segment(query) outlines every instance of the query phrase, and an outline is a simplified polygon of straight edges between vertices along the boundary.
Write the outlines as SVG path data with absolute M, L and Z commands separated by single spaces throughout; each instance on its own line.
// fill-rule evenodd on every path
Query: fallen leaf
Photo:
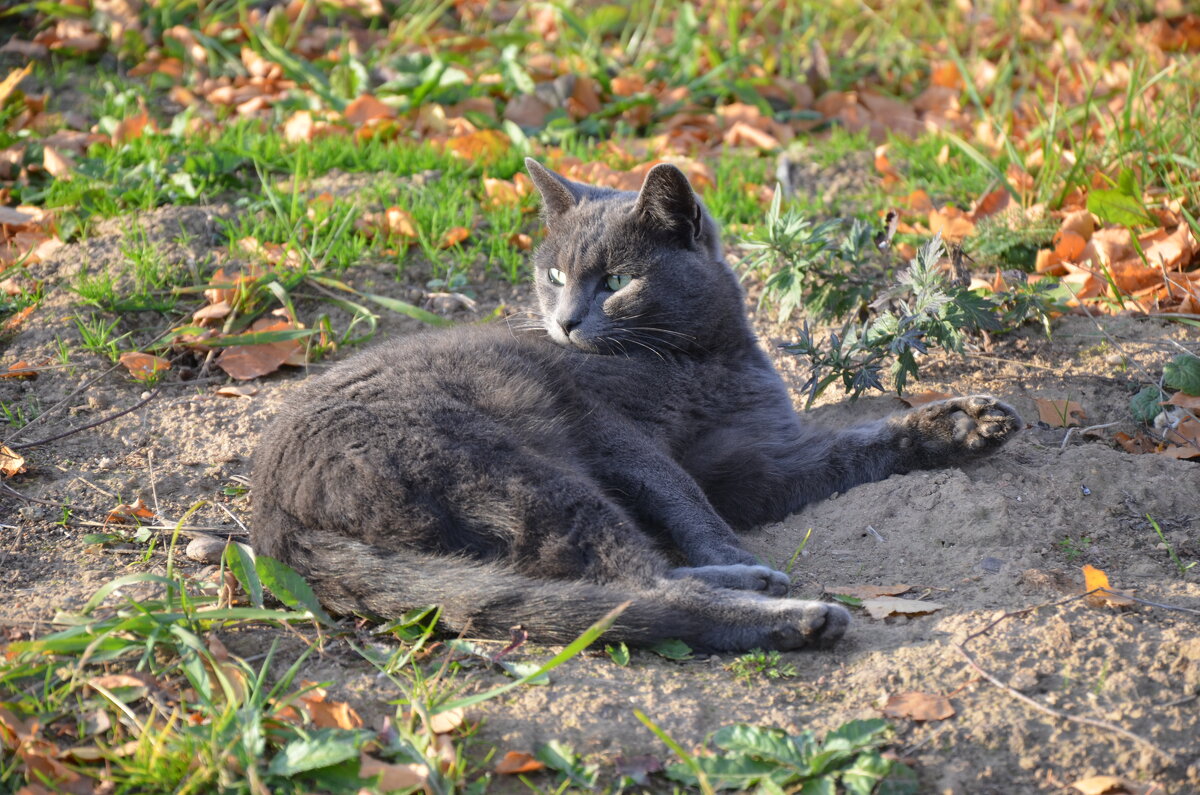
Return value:
M 131 140 L 139 138 L 143 135 L 146 127 L 150 120 L 147 112 L 143 110 L 140 114 L 126 118 L 117 124 L 111 135 L 111 142 L 113 146 L 118 146 Z
M 508 751 L 496 765 L 495 772 L 504 775 L 513 775 L 534 772 L 544 769 L 546 765 L 527 752 Z
M 948 698 L 940 695 L 912 691 L 889 695 L 882 712 L 885 716 L 895 718 L 909 718 L 916 721 L 943 720 L 956 714 Z
M 955 395 L 937 391 L 927 391 L 923 392 L 901 396 L 899 399 L 910 407 L 914 408 L 925 405 L 929 403 L 943 400 L 953 398 Z
M 873 618 L 883 619 L 893 615 L 905 615 L 914 616 L 928 614 L 944 608 L 942 604 L 930 601 L 904 599 L 891 596 L 882 596 L 864 600 L 862 606 Z
M 1139 431 L 1136 437 L 1132 437 L 1123 432 L 1117 432 L 1113 438 L 1125 451 L 1134 454 L 1146 454 L 1155 452 L 1155 446 L 1154 442 Z
M 1086 413 L 1079 403 L 1067 400 L 1051 400 L 1039 398 L 1035 398 L 1039 413 L 1040 420 L 1051 427 L 1066 427 L 1074 425 L 1080 425 L 1087 417 Z
M 1100 592 L 1090 595 L 1087 601 L 1091 604 L 1098 606 L 1108 605 L 1113 606 L 1128 606 L 1136 603 L 1111 587 L 1107 576 L 1105 572 L 1088 564 L 1083 566 L 1082 570 L 1085 578 L 1085 591 L 1089 592 L 1099 588 L 1105 588 L 1106 592 Z
M 85 681 L 87 685 L 112 690 L 123 688 L 142 688 L 148 690 L 153 687 L 157 687 L 157 683 L 147 674 L 138 675 L 119 673 L 94 676 Z M 145 694 L 139 694 L 139 698 Z
M 22 473 L 26 471 L 24 467 L 25 459 L 7 446 L 0 445 L 0 475 L 10 477 Z
M 827 586 L 823 589 L 825 593 L 849 596 L 860 599 L 871 599 L 882 596 L 897 596 L 910 590 L 912 586 L 901 584 L 892 586 L 855 585 L 835 586 Z
M 259 391 L 257 387 L 247 385 L 237 386 L 230 385 L 221 387 L 216 390 L 215 394 L 222 396 L 229 397 L 248 398 L 254 396 Z
M 30 369 L 29 363 L 23 360 L 10 365 L 5 371 L 0 372 L 0 378 L 36 378 L 38 374 L 37 371 Z
M 449 732 L 459 727 L 463 723 L 465 716 L 464 710 L 460 708 L 456 708 L 436 713 L 430 716 L 429 728 L 435 734 L 441 734 Z
M 31 304 L 8 318 L 0 329 L 0 337 L 13 331 L 31 315 L 36 308 L 36 304 Z
M 43 166 L 45 170 L 57 179 L 67 180 L 71 178 L 74 164 L 70 157 L 60 152 L 50 145 L 43 145 Z
M 511 140 L 503 133 L 496 130 L 483 130 L 449 138 L 444 142 L 444 146 L 455 156 L 478 165 L 490 164 L 506 154 L 512 146 Z
M 139 496 L 133 504 L 120 504 L 110 511 L 105 522 L 120 523 L 126 523 L 131 520 L 144 519 L 153 519 L 155 515 Z
M 531 251 L 533 242 L 529 234 L 522 233 L 514 233 L 508 239 L 510 244 L 522 251 Z
M 406 764 L 385 763 L 363 753 L 360 758 L 360 767 L 359 776 L 363 778 L 378 778 L 378 790 L 385 792 L 396 790 L 407 790 L 425 786 L 429 776 L 429 769 L 424 765 L 412 763 Z
M 33 68 L 33 64 L 26 64 L 24 67 L 12 70 L 0 83 L 0 105 L 3 105 L 8 98 L 16 89 L 19 84 L 25 77 L 29 75 Z
M 128 370 L 133 378 L 140 381 L 146 381 L 160 371 L 170 369 L 170 362 L 160 357 L 140 352 L 128 352 L 120 354 L 119 363 Z
M 34 216 L 30 214 L 5 206 L 0 206 L 0 224 L 3 224 L 16 227 L 22 227 L 28 224 L 34 220 Z
M 439 243 L 439 248 L 443 249 L 447 249 L 460 244 L 468 238 L 470 233 L 467 228 L 460 226 L 456 226 L 447 230 Z
M 301 696 L 301 701 L 307 710 L 314 725 L 320 728 L 330 728 L 353 729 L 360 728 L 364 725 L 362 719 L 354 709 L 346 702 L 334 702 L 326 700 L 326 691 L 322 688 L 314 688 Z
M 238 380 L 249 380 L 275 371 L 286 362 L 302 347 L 300 340 L 283 340 L 285 341 L 227 346 L 214 362 L 230 376 Z M 272 323 L 268 319 L 254 323 L 250 333 L 290 330 L 296 327 L 289 321 L 280 321 Z
M 355 125 L 362 125 L 377 119 L 390 119 L 395 118 L 396 114 L 392 108 L 370 94 L 364 94 L 349 103 L 342 114 L 346 120 Z
M 1095 775 L 1076 781 L 1069 785 L 1084 795 L 1101 795 L 1123 793 L 1140 792 L 1141 789 L 1119 777 L 1104 775 Z

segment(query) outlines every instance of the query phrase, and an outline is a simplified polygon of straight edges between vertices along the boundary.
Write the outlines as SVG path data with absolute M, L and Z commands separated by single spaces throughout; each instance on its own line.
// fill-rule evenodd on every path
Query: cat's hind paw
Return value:
M 781 610 L 782 620 L 769 632 L 766 641 L 769 648 L 780 650 L 789 650 L 832 643 L 843 636 L 851 621 L 850 612 L 844 607 L 837 604 L 813 601 L 787 600 L 776 604 Z

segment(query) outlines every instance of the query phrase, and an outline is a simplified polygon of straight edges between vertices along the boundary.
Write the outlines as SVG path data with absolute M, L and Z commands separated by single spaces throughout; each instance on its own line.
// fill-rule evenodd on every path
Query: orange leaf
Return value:
M 1073 425 L 1081 425 L 1083 420 L 1087 418 L 1086 412 L 1079 403 L 1067 400 L 1051 400 L 1039 398 L 1035 398 L 1039 413 L 1040 420 L 1051 427 L 1067 427 Z
M 450 732 L 462 725 L 464 721 L 465 714 L 462 708 L 456 708 L 436 713 L 430 716 L 429 728 L 435 734 L 441 734 Z
M 949 700 L 944 696 L 911 691 L 897 694 L 891 694 L 882 710 L 883 714 L 888 717 L 899 718 L 909 718 L 916 721 L 943 720 L 954 715 L 955 711 Z
M 439 248 L 443 249 L 447 249 L 460 244 L 468 238 L 470 233 L 466 227 L 459 226 L 448 229 L 439 243 Z
M 529 251 L 532 247 L 532 239 L 528 234 L 522 233 L 514 233 L 509 238 L 510 244 L 522 251 Z
M 1011 196 L 1005 188 L 999 188 L 985 195 L 978 200 L 970 217 L 975 220 L 989 216 L 1004 210 L 1011 202 Z
M 126 523 L 131 520 L 142 519 L 153 519 L 155 515 L 145 504 L 139 496 L 133 504 L 121 504 L 110 510 L 106 520 L 108 522 L 119 523 Z
M 1089 592 L 1099 588 L 1103 588 L 1110 592 L 1099 592 L 1087 598 L 1090 604 L 1101 605 L 1121 606 L 1135 604 L 1132 600 L 1111 588 L 1107 575 L 1104 571 L 1087 564 L 1082 567 L 1085 580 L 1085 591 Z
M 930 210 L 928 215 L 930 232 L 934 234 L 941 232 L 943 238 L 951 242 L 959 242 L 964 238 L 975 233 L 976 228 L 974 222 L 956 207 L 948 206 L 943 208 Z
M 0 378 L 37 378 L 37 371 L 31 369 L 28 362 L 21 360 L 9 366 L 7 370 L 0 373 Z
M 948 61 L 940 64 L 933 68 L 931 72 L 931 81 L 932 85 L 954 89 L 961 89 L 963 85 L 963 81 L 960 73 L 956 65 L 953 61 Z
M 927 192 L 922 189 L 916 189 L 901 201 L 913 211 L 919 213 L 927 213 L 935 208 Z
M 25 459 L 7 446 L 0 445 L 0 475 L 10 477 L 22 473 L 26 471 L 24 467 Z
M 480 164 L 487 164 L 493 162 L 508 152 L 512 145 L 508 136 L 496 130 L 484 130 L 473 133 L 452 137 L 445 141 L 445 146 L 454 156 Z
M 1175 427 L 1170 429 L 1166 433 L 1166 439 L 1178 446 L 1168 448 L 1159 453 L 1176 458 L 1190 459 L 1200 456 L 1200 423 L 1189 416 Z
M 0 329 L 0 336 L 10 333 L 14 330 L 29 317 L 36 308 L 36 304 L 31 304 L 8 318 Z
M 1061 230 L 1054 235 L 1053 243 L 1055 247 L 1053 253 L 1062 260 L 1073 262 L 1079 258 L 1086 246 L 1087 242 L 1082 235 L 1074 231 L 1068 230 Z
M 484 177 L 484 192 L 491 205 L 496 207 L 507 206 L 516 206 L 520 204 L 521 196 L 515 183 L 507 180 Z
M 119 356 L 120 364 L 127 368 L 133 378 L 140 381 L 148 380 L 160 371 L 170 369 L 170 362 L 157 356 L 139 352 L 126 352 Z
M 508 751 L 498 763 L 495 769 L 496 774 L 513 775 L 534 772 L 544 769 L 546 765 L 527 752 Z
M 1114 433 L 1114 440 L 1127 452 L 1133 454 L 1146 454 L 1155 452 L 1155 444 L 1141 432 L 1139 431 L 1136 437 L 1132 437 L 1123 432 Z
M 148 113 L 143 110 L 140 114 L 126 118 L 117 124 L 112 133 L 111 140 L 113 146 L 118 146 L 131 140 L 139 138 L 143 135 L 145 128 L 150 121 Z
M 395 118 L 396 114 L 392 108 L 369 94 L 364 94 L 349 103 L 343 112 L 344 118 L 351 123 L 359 126 L 376 119 L 388 119 Z

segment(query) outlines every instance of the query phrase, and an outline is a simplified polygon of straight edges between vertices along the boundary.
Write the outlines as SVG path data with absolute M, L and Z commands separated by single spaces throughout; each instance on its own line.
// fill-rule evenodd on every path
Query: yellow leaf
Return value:
M 25 472 L 24 464 L 25 459 L 7 446 L 0 445 L 0 475 L 8 477 Z
M 1085 579 L 1085 591 L 1090 592 L 1099 588 L 1107 589 L 1087 597 L 1090 604 L 1096 605 L 1125 606 L 1134 604 L 1133 601 L 1111 587 L 1107 576 L 1105 572 L 1090 565 L 1084 565 L 1082 569 Z
M 1039 398 L 1035 398 L 1039 413 L 1039 419 L 1051 427 L 1065 427 L 1073 425 L 1081 425 L 1083 420 L 1087 418 L 1086 413 L 1080 404 L 1074 401 L 1064 400 L 1051 400 Z

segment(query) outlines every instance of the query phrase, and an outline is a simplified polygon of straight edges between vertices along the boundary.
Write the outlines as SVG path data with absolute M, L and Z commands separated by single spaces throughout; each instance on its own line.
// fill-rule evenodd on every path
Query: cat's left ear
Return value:
M 700 238 L 704 230 L 703 209 L 683 172 L 674 165 L 663 163 L 653 167 L 647 174 L 637 200 L 636 211 L 643 219 L 660 228 L 673 234 L 689 245 L 694 245 Z

